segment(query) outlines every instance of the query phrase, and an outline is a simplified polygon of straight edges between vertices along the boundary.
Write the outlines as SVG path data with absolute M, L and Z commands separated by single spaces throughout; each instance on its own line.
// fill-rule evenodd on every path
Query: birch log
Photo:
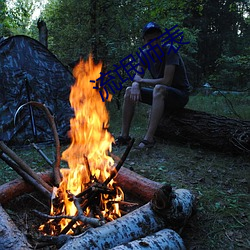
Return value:
M 85 232 L 85 233 L 70 239 L 60 250 L 81 249 L 90 250 L 99 249 L 109 249 L 118 245 L 127 243 L 146 236 L 168 227 L 172 227 L 183 226 L 192 213 L 192 207 L 194 204 L 194 197 L 189 190 L 181 189 L 173 192 L 169 186 L 164 187 L 158 190 L 151 201 L 143 206 L 124 216 L 97 228 L 92 228 Z M 177 225 L 171 223 L 177 223 Z
M 32 249 L 31 247 L 24 236 L 17 228 L 9 216 L 2 207 L 0 204 L 0 250 L 25 250 Z
M 168 229 L 163 229 L 154 234 L 145 237 L 122 245 L 117 246 L 111 249 L 112 250 L 163 250 L 167 250 L 165 249 L 172 250 L 184 250 L 186 249 L 183 241 L 179 234 L 177 234 L 174 230 Z

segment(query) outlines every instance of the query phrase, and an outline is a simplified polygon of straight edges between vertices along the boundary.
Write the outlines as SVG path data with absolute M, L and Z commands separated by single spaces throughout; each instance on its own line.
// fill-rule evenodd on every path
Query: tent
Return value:
M 74 82 L 74 78 L 69 70 L 44 46 L 38 41 L 26 36 L 19 35 L 0 40 L 0 139 L 10 144 L 23 144 L 29 142 L 44 142 L 53 140 L 53 134 L 47 118 L 44 111 L 30 105 L 24 106 L 18 113 L 14 122 L 15 113 L 21 105 L 31 101 L 35 101 L 43 104 L 49 109 L 55 120 L 60 141 L 67 140 L 67 132 L 70 127 L 69 123 L 70 119 L 74 114 L 69 102 L 70 87 Z

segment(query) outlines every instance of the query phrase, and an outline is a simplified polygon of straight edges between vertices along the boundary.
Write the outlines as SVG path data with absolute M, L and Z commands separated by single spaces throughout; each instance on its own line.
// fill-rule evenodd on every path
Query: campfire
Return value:
M 99 92 L 93 89 L 90 79 L 97 79 L 102 69 L 101 63 L 95 65 L 91 56 L 86 62 L 80 60 L 79 64 L 75 67 L 73 73 L 76 80 L 71 89 L 70 98 L 71 105 L 74 110 L 74 116 L 70 121 L 70 130 L 71 144 L 62 154 L 62 159 L 68 162 L 69 169 L 61 169 L 62 176 L 62 180 L 58 188 L 54 192 L 50 215 L 55 216 L 55 220 L 51 219 L 44 225 L 40 226 L 40 230 L 46 234 L 55 235 L 68 233 L 73 234 L 86 226 L 86 222 L 96 226 L 113 220 L 120 217 L 119 202 L 124 200 L 124 195 L 122 190 L 113 179 L 117 170 L 117 166 L 110 154 L 112 145 L 114 139 L 108 130 L 109 122 L 109 115 L 107 110 L 105 104 L 100 97 Z M 59 215 L 61 219 L 58 223 Z
M 71 87 L 70 102 L 74 112 L 74 116 L 70 121 L 71 128 L 69 132 L 72 143 L 62 154 L 62 159 L 67 162 L 68 168 L 60 168 L 61 157 L 60 152 L 60 145 L 53 117 L 44 105 L 34 102 L 30 102 L 21 106 L 17 112 L 24 106 L 29 104 L 42 109 L 46 114 L 51 125 L 55 140 L 56 150 L 56 160 L 53 165 L 35 144 L 34 146 L 53 168 L 53 177 L 48 173 L 37 174 L 1 140 L 0 143 L 0 157 L 24 179 L 23 184 L 29 183 L 34 187 L 46 198 L 51 201 L 50 214 L 45 214 L 39 211 L 32 211 L 46 222 L 40 226 L 39 230 L 45 235 L 31 242 L 36 248 L 53 245 L 62 250 L 77 249 L 111 249 L 141 249 L 140 247 L 150 246 L 154 250 L 156 245 L 160 245 L 163 249 L 185 249 L 184 243 L 177 232 L 181 232 L 192 212 L 195 204 L 195 196 L 189 191 L 185 189 L 172 190 L 171 186 L 158 183 L 141 176 L 127 169 L 122 166 L 134 142 L 133 138 L 121 158 L 116 163 L 111 156 L 112 144 L 114 140 L 108 130 L 109 122 L 109 116 L 105 104 L 100 97 L 99 92 L 93 89 L 90 79 L 97 79 L 101 71 L 101 63 L 95 65 L 91 57 L 86 62 L 82 61 L 74 68 L 75 84 Z M 30 246 L 25 237 L 14 237 L 16 228 L 9 232 L 9 227 L 0 229 L 6 237 L 0 237 L 0 244 L 9 245 L 9 244 Z M 0 188 L 0 203 L 7 203 L 12 195 L 21 194 L 20 185 L 10 183 Z M 8 215 L 0 209 L 0 224 L 9 225 Z M 124 201 L 124 191 L 135 196 L 139 203 Z M 29 186 L 23 185 L 23 192 L 31 191 Z M 19 191 L 12 192 L 14 186 Z M 53 187 L 47 183 L 54 183 Z M 125 207 L 129 208 L 124 212 Z

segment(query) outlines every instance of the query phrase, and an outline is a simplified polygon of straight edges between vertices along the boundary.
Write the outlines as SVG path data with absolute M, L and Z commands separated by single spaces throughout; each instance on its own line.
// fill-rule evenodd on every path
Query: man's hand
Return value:
M 134 102 L 138 102 L 140 99 L 140 87 L 138 82 L 133 82 L 131 89 L 130 97 L 132 101 L 133 100 Z

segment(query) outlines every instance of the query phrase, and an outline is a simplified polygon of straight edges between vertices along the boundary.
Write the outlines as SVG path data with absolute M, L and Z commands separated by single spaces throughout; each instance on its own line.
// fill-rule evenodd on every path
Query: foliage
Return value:
M 237 55 L 229 57 L 229 56 L 222 55 L 217 61 L 216 59 L 216 68 L 214 74 L 209 75 L 208 81 L 210 81 L 216 83 L 216 87 L 221 87 L 225 86 L 229 90 L 239 90 L 245 88 L 250 85 L 250 55 Z
M 114 70 L 113 64 L 119 65 L 119 61 L 131 54 L 135 56 L 135 52 L 138 52 L 138 48 L 143 46 L 141 36 L 141 30 L 144 24 L 151 20 L 159 23 L 163 29 L 172 27 L 177 24 L 179 29 L 184 32 L 184 40 L 191 43 L 181 46 L 180 52 L 186 64 L 190 80 L 194 87 L 201 85 L 204 80 L 211 80 L 214 85 L 230 89 L 235 87 L 245 88 L 249 83 L 249 64 L 243 63 L 250 58 L 246 57 L 250 51 L 249 43 L 250 35 L 250 5 L 248 0 L 182 0 L 163 1 L 157 0 L 134 1 L 130 0 L 88 0 L 80 2 L 76 0 L 50 0 L 40 17 L 46 21 L 49 32 L 49 49 L 56 54 L 61 61 L 66 65 L 76 60 L 81 56 L 86 57 L 91 51 L 96 61 L 100 60 L 104 62 L 105 70 Z M 27 34 L 37 39 L 36 20 L 30 19 L 36 6 L 42 3 L 42 1 L 26 0 L 16 0 L 16 5 L 7 13 L 5 1 L 0 2 L 3 6 L 0 13 L 1 23 L 0 30 L 2 34 Z M 125 72 L 120 72 L 122 76 Z

